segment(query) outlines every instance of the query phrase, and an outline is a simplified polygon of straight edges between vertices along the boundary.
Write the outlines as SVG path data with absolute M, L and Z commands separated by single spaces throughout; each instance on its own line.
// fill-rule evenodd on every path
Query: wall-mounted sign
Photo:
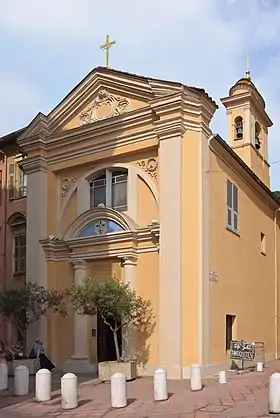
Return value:
M 243 360 L 247 360 L 251 361 L 254 360 L 255 354 L 255 345 L 253 342 L 239 341 L 231 341 L 230 352 L 230 358 L 232 359 Z

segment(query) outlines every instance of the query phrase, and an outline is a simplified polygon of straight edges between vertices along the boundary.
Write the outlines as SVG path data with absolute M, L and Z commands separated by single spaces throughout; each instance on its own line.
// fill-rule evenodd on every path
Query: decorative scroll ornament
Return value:
M 69 178 L 63 178 L 61 181 L 60 190 L 60 194 L 61 198 L 64 198 L 66 196 L 71 185 L 75 183 L 77 179 L 77 177 L 73 177 Z
M 150 176 L 156 180 L 158 179 L 158 163 L 156 159 L 157 158 L 151 158 L 147 160 L 141 160 L 136 162 L 136 163 L 143 171 L 147 172 Z
M 127 113 L 131 110 L 131 105 L 128 99 L 119 97 L 112 94 L 105 90 L 100 90 L 97 97 L 93 102 L 87 110 L 83 111 L 79 114 L 79 122 L 78 122 L 80 126 L 88 124 L 115 116 Z

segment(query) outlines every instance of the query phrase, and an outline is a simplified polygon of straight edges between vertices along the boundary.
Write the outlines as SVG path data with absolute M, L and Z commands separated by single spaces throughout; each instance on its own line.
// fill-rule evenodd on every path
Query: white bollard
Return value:
M 202 370 L 200 365 L 196 364 L 192 365 L 191 365 L 190 371 L 191 385 L 191 390 L 194 391 L 198 391 L 202 390 Z
M 8 367 L 7 362 L 0 362 L 0 391 L 3 390 L 7 390 L 8 388 Z
M 219 383 L 221 384 L 225 384 L 227 382 L 227 378 L 226 373 L 225 371 L 220 371 L 219 374 Z
M 36 374 L 36 386 L 35 390 L 36 394 L 35 396 L 37 401 L 40 402 L 45 402 L 51 400 L 51 373 L 49 370 L 45 369 L 40 369 Z
M 27 395 L 29 392 L 29 370 L 26 366 L 22 365 L 17 367 L 16 366 L 14 373 L 14 391 L 15 395 L 20 396 Z
M 123 408 L 127 406 L 126 380 L 125 375 L 122 373 L 116 373 L 112 375 L 111 380 L 111 406 L 114 408 Z
M 263 363 L 261 362 L 257 362 L 257 372 L 263 372 Z
M 270 376 L 269 383 L 269 413 L 279 414 L 280 412 L 280 373 L 274 373 Z
M 78 386 L 77 377 L 76 375 L 71 373 L 66 373 L 61 379 L 61 393 L 62 409 L 66 410 L 70 409 L 74 409 L 78 407 Z
M 160 369 L 155 370 L 154 375 L 154 400 L 157 401 L 164 401 L 168 399 L 167 386 L 167 375 L 165 370 L 158 368 Z

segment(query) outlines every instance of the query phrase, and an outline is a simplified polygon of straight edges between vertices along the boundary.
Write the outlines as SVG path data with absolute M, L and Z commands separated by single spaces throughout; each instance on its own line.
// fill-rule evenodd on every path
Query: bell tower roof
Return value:
M 251 93 L 255 98 L 261 106 L 264 111 L 265 107 L 265 102 L 255 85 L 252 81 L 250 77 L 245 77 L 240 79 L 230 88 L 229 93 L 229 97 L 241 95 L 245 93 Z

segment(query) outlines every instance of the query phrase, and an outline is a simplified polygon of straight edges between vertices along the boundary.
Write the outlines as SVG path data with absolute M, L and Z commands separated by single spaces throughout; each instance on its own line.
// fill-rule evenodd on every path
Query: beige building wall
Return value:
M 233 331 L 233 338 L 239 340 L 264 342 L 267 358 L 272 359 L 275 354 L 275 305 L 274 301 L 275 283 L 275 257 L 274 226 L 275 208 L 270 202 L 268 196 L 262 195 L 244 179 L 244 171 L 237 172 L 229 163 L 211 151 L 209 179 L 210 183 L 210 272 L 216 276 L 216 281 L 210 281 L 210 360 L 211 364 L 227 363 L 229 355 L 226 351 L 226 315 L 235 316 Z M 226 183 L 229 179 L 238 189 L 238 233 L 228 229 L 226 225 Z

